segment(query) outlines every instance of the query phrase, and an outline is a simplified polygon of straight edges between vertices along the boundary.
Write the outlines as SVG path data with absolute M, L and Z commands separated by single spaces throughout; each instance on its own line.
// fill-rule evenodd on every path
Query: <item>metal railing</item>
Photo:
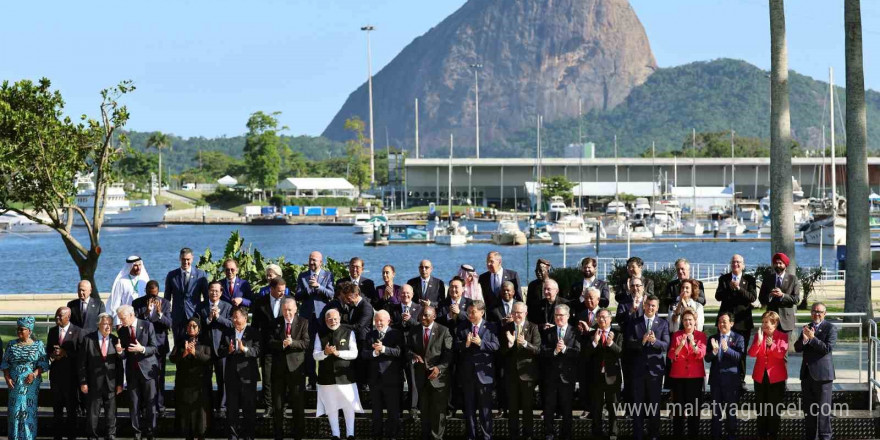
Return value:
M 878 378 L 878 362 L 880 362 L 880 358 L 878 358 L 878 350 L 880 350 L 880 339 L 878 339 L 878 329 L 877 322 L 873 319 L 868 321 L 869 357 L 868 373 L 869 409 L 870 413 L 873 414 L 873 404 L 875 396 L 875 390 L 880 390 L 880 378 Z
M 690 262 L 690 271 L 691 277 L 703 282 L 710 282 L 717 281 L 720 276 L 730 272 L 729 263 L 704 263 Z M 625 262 L 625 258 L 611 258 L 603 257 L 597 259 L 597 271 L 599 277 L 607 279 L 608 275 L 613 271 L 615 263 L 620 263 Z M 822 281 L 845 281 L 845 270 L 830 269 L 823 267 L 820 279 Z M 644 262 L 643 270 L 648 270 L 655 271 L 674 267 L 674 262 Z

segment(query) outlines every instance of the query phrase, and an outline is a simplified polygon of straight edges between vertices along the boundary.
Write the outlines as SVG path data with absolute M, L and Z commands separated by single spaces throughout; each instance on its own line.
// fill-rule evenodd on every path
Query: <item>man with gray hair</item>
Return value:
M 542 394 L 544 398 L 544 432 L 548 433 L 547 438 L 552 440 L 555 429 L 554 425 L 556 413 L 562 417 L 562 423 L 560 431 L 560 439 L 571 440 L 572 424 L 572 405 L 574 386 L 577 379 L 576 373 L 581 347 L 577 333 L 568 324 L 570 313 L 569 306 L 560 304 L 553 307 L 553 324 L 544 330 L 541 354 L 544 377 L 542 385 Z
M 558 283 L 554 280 L 549 278 L 544 281 L 543 288 L 544 297 L 539 304 L 538 309 L 529 316 L 529 320 L 537 325 L 543 330 L 553 327 L 554 320 L 554 314 L 556 306 L 566 304 L 565 300 L 558 295 L 559 290 Z M 565 310 L 569 310 L 567 305 Z
M 117 309 L 116 313 L 120 326 L 117 331 L 120 344 L 124 352 L 126 379 L 130 405 L 131 423 L 135 439 L 140 440 L 143 434 L 147 439 L 152 439 L 155 433 L 156 425 L 156 382 L 159 372 L 159 365 L 155 355 L 158 351 L 155 333 L 153 326 L 150 322 L 135 318 L 133 307 L 129 305 L 122 305 Z M 145 421 L 141 420 L 141 409 L 145 412 Z
M 528 309 L 524 302 L 515 302 L 511 314 L 512 320 L 504 325 L 501 331 L 502 337 L 500 343 L 501 362 L 504 366 L 504 379 L 507 392 L 508 426 L 509 435 L 512 440 L 531 439 L 534 433 L 533 410 L 535 388 L 539 377 L 538 366 L 538 357 L 541 347 L 541 336 L 539 328 L 534 324 L 526 320 Z M 523 425 L 522 435 L 520 437 L 520 410 L 522 411 Z
M 454 348 L 458 362 L 457 372 L 464 392 L 464 413 L 466 424 L 466 436 L 470 439 L 490 439 L 492 435 L 492 393 L 495 383 L 494 354 L 500 348 L 495 324 L 484 320 L 486 305 L 482 300 L 475 300 L 468 308 L 468 322 L 462 323 L 455 333 Z M 479 426 L 477 422 L 477 411 L 479 415 Z
M 667 284 L 665 294 L 660 297 L 660 306 L 659 310 L 664 311 L 676 303 L 680 295 L 681 284 L 683 280 L 691 279 L 690 266 L 689 261 L 684 258 L 680 258 L 675 261 L 676 278 Z M 703 306 L 706 302 L 704 284 L 698 280 L 699 290 L 699 297 L 694 300 Z
M 88 439 L 98 439 L 97 432 L 101 410 L 103 408 L 107 432 L 105 438 L 114 440 L 116 433 L 116 396 L 123 391 L 123 372 L 122 351 L 117 337 L 110 332 L 113 326 L 113 317 L 107 313 L 102 313 L 97 316 L 97 330 L 87 335 L 83 340 L 83 344 L 77 358 L 79 383 L 80 391 L 86 397 L 88 412 L 87 435 Z
M 377 310 L 373 318 L 374 329 L 367 334 L 365 341 L 367 345 L 360 348 L 360 355 L 366 365 L 372 408 L 372 433 L 374 438 L 386 438 L 393 439 L 397 437 L 400 417 L 400 405 L 402 390 L 403 374 L 404 336 L 401 331 L 390 327 L 390 314 L 385 310 Z M 383 425 L 383 410 L 387 411 L 387 419 Z

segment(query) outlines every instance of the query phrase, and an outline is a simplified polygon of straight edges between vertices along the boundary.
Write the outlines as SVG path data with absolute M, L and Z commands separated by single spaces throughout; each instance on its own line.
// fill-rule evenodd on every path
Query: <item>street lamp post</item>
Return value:
M 474 70 L 475 80 L 475 106 L 476 110 L 475 115 L 475 127 L 476 135 L 475 146 L 476 158 L 480 158 L 480 137 L 479 110 L 479 97 L 478 74 L 479 70 L 484 66 L 481 64 L 477 63 L 475 64 L 470 64 L 470 67 Z
M 367 51 L 368 73 L 368 86 L 369 108 L 369 122 L 370 159 L 370 179 L 371 187 L 375 182 L 374 155 L 373 109 L 372 87 L 371 56 L 370 32 L 376 29 L 371 25 L 367 25 L 360 28 L 362 31 L 366 31 L 367 39 Z

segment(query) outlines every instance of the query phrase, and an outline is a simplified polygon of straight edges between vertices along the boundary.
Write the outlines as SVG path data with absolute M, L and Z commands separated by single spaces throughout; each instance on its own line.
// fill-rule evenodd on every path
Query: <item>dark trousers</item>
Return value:
M 309 350 L 306 350 L 307 354 L 305 357 L 305 371 L 307 379 L 312 386 L 317 386 L 317 377 L 316 364 L 313 356 L 309 355 L 308 354 L 315 343 L 316 336 L 319 326 L 318 318 L 313 315 L 308 318 L 309 344 Z
M 400 412 L 400 403 L 402 391 L 400 384 L 394 385 L 384 385 L 380 383 L 370 383 L 371 410 L 372 414 L 372 435 L 376 438 L 396 438 L 399 430 Z M 387 413 L 387 419 L 383 424 L 383 408 Z
M 746 362 L 748 350 L 751 340 L 750 336 L 751 336 L 752 329 L 740 330 L 732 329 L 733 332 L 742 336 L 744 343 L 743 352 L 740 357 L 739 370 L 740 383 L 743 384 L 745 383 L 746 370 Z
M 593 405 L 591 410 L 592 432 L 594 436 L 618 435 L 617 418 L 615 408 L 620 390 L 618 385 L 609 385 L 605 383 L 595 383 L 590 386 L 591 392 L 591 398 Z M 609 431 L 607 432 L 603 429 L 602 416 L 603 404 L 609 415 Z
M 53 428 L 54 438 L 57 439 L 64 437 L 71 439 L 76 438 L 77 428 L 77 410 L 78 400 L 75 382 L 72 379 L 68 382 L 55 380 L 50 382 L 50 387 L 55 398 L 53 406 Z M 67 413 L 66 418 L 64 416 L 65 409 Z
M 660 401 L 663 376 L 652 376 L 647 374 L 641 377 L 632 377 L 630 387 L 632 394 L 634 404 L 640 407 L 634 408 L 633 419 L 633 432 L 635 440 L 640 440 L 644 438 L 644 420 L 647 416 L 648 422 L 648 438 L 660 438 L 660 426 L 659 405 Z
M 516 440 L 520 438 L 520 410 L 522 410 L 523 428 L 522 437 L 529 439 L 533 437 L 534 429 L 533 410 L 535 395 L 535 382 L 529 381 L 523 381 L 516 377 L 507 377 L 507 391 L 509 415 L 508 424 L 509 436 L 512 440 Z
M 814 439 L 827 440 L 831 439 L 832 433 L 831 423 L 832 397 L 832 381 L 815 381 L 807 374 L 805 380 L 801 381 L 802 390 L 803 408 L 805 416 L 805 425 L 806 439 Z
M 404 377 L 407 387 L 407 392 L 404 398 L 402 408 L 412 412 L 419 408 L 419 391 L 414 380 L 414 364 L 407 362 L 408 365 L 404 366 L 403 370 L 404 372 Z
M 107 433 L 106 438 L 111 439 L 115 437 L 116 433 L 116 411 L 115 390 L 112 390 L 108 393 L 99 393 L 93 390 L 88 390 L 90 391 L 86 396 L 88 403 L 88 418 L 87 435 L 90 440 L 97 440 L 99 437 L 97 433 L 100 412 L 103 406 L 107 428 Z
M 588 386 L 589 381 L 587 377 L 589 371 L 585 368 L 579 368 L 578 371 L 578 398 L 583 411 L 590 411 L 591 407 L 589 384 Z
M 135 434 L 144 434 L 149 436 L 154 433 L 156 426 L 156 380 L 144 378 L 139 371 L 131 372 L 127 385 L 130 400 L 129 407 L 131 418 L 131 424 Z M 138 368 L 130 364 L 129 368 Z
M 272 353 L 266 353 L 261 356 L 260 363 L 262 383 L 262 391 L 261 398 L 259 402 L 259 406 L 266 407 L 267 412 L 273 407 L 274 400 L 272 394 L 273 385 L 271 380 L 272 376 Z M 264 347 L 268 348 L 268 344 Z
M 476 377 L 469 377 L 463 387 L 464 393 L 464 402 L 463 409 L 466 425 L 466 436 L 468 440 L 482 439 L 487 440 L 491 439 L 493 422 L 492 413 L 492 408 L 493 398 L 492 394 L 493 384 L 481 384 Z
M 571 439 L 572 425 L 572 415 L 573 383 L 562 383 L 557 380 L 546 380 L 541 388 L 544 395 L 544 425 L 545 437 L 553 436 L 555 432 L 555 415 L 558 413 L 562 418 L 562 422 L 559 439 L 566 440 Z
M 226 410 L 226 397 L 224 379 L 224 374 L 225 358 L 214 357 L 211 364 L 208 368 L 213 370 L 217 385 L 217 393 L 212 396 L 212 408 L 215 410 Z M 208 390 L 212 390 L 211 381 L 211 376 L 210 371 L 206 376 Z
M 157 413 L 161 411 L 165 411 L 165 403 L 164 399 L 166 366 L 167 360 L 167 354 L 157 354 L 156 358 L 159 364 L 159 374 L 156 380 L 156 407 Z
M 775 436 L 778 434 L 780 422 L 780 415 L 777 411 L 777 406 L 783 402 L 785 387 L 785 381 L 781 381 L 774 383 L 769 383 L 769 378 L 765 371 L 762 383 L 755 382 L 755 398 L 756 404 L 760 405 L 758 409 L 757 424 L 757 431 L 759 436 Z
M 435 388 L 429 384 L 427 379 L 425 379 L 425 385 L 419 390 L 420 402 L 422 440 L 426 440 L 431 439 L 436 440 L 440 440 L 444 438 L 446 415 L 446 409 L 449 399 L 449 386 L 445 386 L 441 388 Z
M 699 429 L 700 409 L 699 402 L 703 389 L 704 380 L 701 376 L 700 378 L 673 378 L 672 385 L 673 401 L 677 404 L 674 408 L 673 414 L 673 436 L 677 438 L 684 438 L 685 428 L 685 424 L 687 427 L 688 436 L 695 439 L 699 434 Z
M 275 376 L 272 376 L 273 388 L 273 410 L 274 414 L 273 423 L 275 440 L 283 439 L 284 407 L 285 402 L 291 408 L 293 420 L 292 436 L 294 440 L 299 440 L 303 438 L 305 420 L 304 413 L 304 391 L 305 377 L 299 372 L 288 372 L 287 369 L 280 366 L 276 366 Z
M 736 406 L 739 402 L 741 387 L 741 383 L 739 375 L 730 373 L 723 373 L 719 375 L 720 379 L 716 379 L 717 384 L 710 384 L 711 397 L 713 402 L 711 426 L 712 438 L 716 440 L 721 440 L 722 426 L 721 418 L 723 414 L 727 416 L 724 424 L 727 434 L 727 439 L 732 440 L 736 438 L 737 432 L 737 410 Z
M 254 437 L 255 426 L 256 422 L 256 380 L 249 383 L 227 383 L 227 416 L 230 440 L 245 439 L 250 439 Z M 239 414 L 240 409 L 242 413 L 241 417 Z

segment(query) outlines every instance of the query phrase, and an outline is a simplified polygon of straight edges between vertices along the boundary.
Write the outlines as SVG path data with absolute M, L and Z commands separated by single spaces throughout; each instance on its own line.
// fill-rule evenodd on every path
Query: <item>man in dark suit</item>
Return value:
M 669 308 L 677 302 L 680 296 L 681 284 L 683 280 L 690 279 L 690 264 L 688 260 L 684 258 L 680 258 L 675 261 L 676 278 L 669 282 L 666 287 L 664 294 L 660 298 L 660 310 L 665 313 Z M 697 280 L 699 287 L 699 296 L 694 300 L 704 306 L 706 301 L 705 294 L 705 290 L 702 281 Z
M 289 297 L 284 297 L 281 304 L 281 316 L 276 319 L 275 330 L 270 341 L 273 366 L 271 370 L 272 378 L 263 377 L 264 383 L 270 379 L 273 385 L 274 435 L 276 440 L 283 439 L 284 404 L 288 404 L 292 410 L 293 422 L 293 440 L 299 440 L 303 438 L 305 420 L 304 415 L 304 401 L 303 397 L 305 381 L 304 366 L 304 361 L 309 351 L 308 321 L 296 315 L 297 309 L 296 301 Z
M 421 260 L 419 264 L 419 276 L 406 281 L 408 285 L 412 286 L 415 298 L 423 306 L 428 305 L 437 306 L 446 296 L 446 289 L 443 281 L 435 277 L 431 276 L 433 270 L 433 266 L 430 260 Z
M 444 438 L 446 411 L 449 395 L 450 378 L 447 371 L 452 358 L 452 336 L 447 328 L 435 322 L 437 312 L 433 306 L 425 306 L 421 316 L 421 325 L 412 329 L 408 336 L 407 346 L 415 367 L 415 382 L 419 391 L 421 416 L 421 439 L 440 440 Z
M 223 333 L 233 327 L 230 318 L 231 304 L 220 300 L 222 292 L 222 282 L 213 280 L 208 287 L 208 300 L 201 304 L 197 310 L 200 321 L 201 332 L 199 336 L 203 344 L 209 346 L 211 350 L 212 366 L 217 384 L 217 391 L 216 398 L 213 403 L 213 408 L 221 417 L 226 408 L 226 399 L 223 368 L 225 360 L 222 356 L 221 341 Z M 209 374 L 207 388 L 211 390 L 210 378 Z
M 502 256 L 496 251 L 492 251 L 488 253 L 486 260 L 487 271 L 481 274 L 478 279 L 487 308 L 491 310 L 500 300 L 503 281 L 511 281 L 514 285 L 515 299 L 520 302 L 523 298 L 520 289 L 520 281 L 517 271 L 502 268 Z
M 572 305 L 572 313 L 576 315 L 583 309 L 581 307 L 587 294 L 588 289 L 595 288 L 599 290 L 600 294 L 600 298 L 599 307 L 608 307 L 610 299 L 610 291 L 609 284 L 604 280 L 599 279 L 597 275 L 597 260 L 592 257 L 586 257 L 581 260 L 580 265 L 584 278 L 580 281 L 572 284 L 569 292 L 566 298 Z
M 541 338 L 540 331 L 536 325 L 526 320 L 527 308 L 524 302 L 515 302 L 511 315 L 513 319 L 502 327 L 502 339 L 500 343 L 501 360 L 504 365 L 504 371 L 507 393 L 509 415 L 508 422 L 508 432 L 511 440 L 531 439 L 534 433 L 533 422 L 533 414 L 534 394 L 538 379 L 538 357 L 541 347 Z M 520 418 L 520 410 L 522 410 L 523 426 L 522 437 L 519 432 Z
M 174 324 L 172 329 L 175 345 L 182 345 L 186 338 L 185 327 L 189 319 L 196 314 L 196 310 L 201 303 L 207 299 L 208 276 L 206 272 L 193 266 L 193 251 L 189 248 L 182 248 L 180 252 L 180 267 L 169 272 L 165 279 L 164 299 L 171 303 L 171 319 Z
M 404 334 L 390 326 L 390 316 L 386 310 L 378 310 L 374 318 L 374 330 L 370 331 L 366 338 L 366 344 L 360 348 L 361 358 L 366 361 L 366 368 L 368 372 L 368 382 L 370 386 L 370 394 L 372 418 L 372 434 L 374 438 L 396 439 L 398 434 L 400 417 L 400 404 L 403 378 Z M 387 419 L 383 424 L 383 410 L 387 411 Z
M 256 425 L 256 389 L 260 376 L 258 369 L 258 361 L 261 349 L 259 332 L 256 328 L 247 325 L 248 311 L 246 307 L 234 307 L 231 312 L 232 328 L 225 331 L 220 344 L 221 348 L 221 356 L 225 357 L 224 378 L 227 395 L 227 404 L 228 436 L 229 440 L 248 439 L 253 439 Z
M 800 371 L 800 378 L 802 387 L 803 405 L 806 420 L 805 429 L 806 438 L 817 438 L 823 440 L 828 440 L 832 438 L 831 416 L 832 392 L 832 383 L 835 378 L 832 353 L 837 340 L 837 330 L 835 326 L 824 319 L 827 309 L 825 303 L 817 302 L 812 305 L 811 312 L 811 323 L 803 327 L 801 335 L 795 343 L 795 351 L 803 354 L 803 360 Z
M 78 284 L 77 292 L 78 298 L 67 303 L 67 307 L 71 310 L 70 322 L 74 325 L 82 329 L 84 334 L 88 334 L 97 330 L 98 316 L 106 312 L 104 304 L 97 295 L 92 296 L 92 285 L 90 281 L 86 280 L 81 280 Z
M 745 346 L 745 341 L 741 335 L 732 331 L 733 321 L 733 314 L 728 311 L 719 312 L 717 321 L 718 333 L 710 337 L 704 358 L 706 362 L 710 363 L 710 371 L 709 382 L 712 401 L 712 419 L 711 426 L 713 439 L 721 440 L 721 415 L 726 413 L 726 422 L 727 440 L 735 440 L 737 433 L 737 417 L 735 408 L 738 403 L 741 394 L 740 369 L 740 359 L 746 357 Z
M 78 367 L 78 352 L 81 347 L 84 334 L 80 328 L 70 323 L 71 310 L 67 307 L 60 307 L 55 314 L 55 326 L 49 329 L 46 346 L 46 353 L 51 363 L 49 371 L 50 387 L 54 396 L 53 411 L 53 422 L 54 440 L 60 440 L 63 436 L 73 440 L 76 436 L 78 398 L 77 393 L 79 381 L 77 377 Z M 63 417 L 66 409 L 67 417 Z
M 310 347 L 313 345 L 317 332 L 323 324 L 323 320 L 319 320 L 325 307 L 335 296 L 333 276 L 330 272 L 322 269 L 323 263 L 323 256 L 319 251 L 314 251 L 309 254 L 308 269 L 298 274 L 295 295 L 296 300 L 300 302 L 299 315 L 309 321 Z M 306 373 L 312 385 L 316 384 L 316 365 L 313 357 L 306 355 Z
M 541 390 L 544 398 L 544 425 L 545 439 L 553 440 L 555 431 L 554 422 L 556 414 L 562 415 L 562 422 L 559 438 L 563 440 L 570 440 L 572 431 L 572 403 L 575 383 L 577 379 L 576 371 L 581 347 L 576 331 L 568 325 L 570 311 L 568 306 L 564 304 L 554 306 L 553 325 L 544 330 L 542 339 L 541 352 L 544 379 Z
M 413 287 L 405 283 L 400 290 L 400 304 L 395 304 L 389 302 L 385 304 L 385 310 L 389 313 L 391 321 L 390 327 L 400 331 L 403 336 L 408 335 L 411 329 L 420 326 L 420 317 L 422 310 L 422 306 L 413 300 Z M 404 376 L 407 384 L 408 395 L 404 398 L 403 408 L 408 410 L 410 418 L 415 416 L 418 411 L 418 390 L 414 381 L 414 365 L 410 362 L 405 362 L 403 365 Z
M 282 303 L 285 298 L 291 298 L 284 293 L 287 291 L 286 282 L 282 277 L 275 277 L 269 283 L 269 294 L 258 298 L 253 301 L 250 309 L 253 317 L 252 324 L 259 331 L 261 346 L 265 348 L 269 347 L 270 339 L 276 332 L 279 318 L 282 312 Z M 274 352 L 264 348 L 260 358 L 263 382 L 261 403 L 266 409 L 264 418 L 273 418 L 272 378 L 273 358 Z
M 667 320 L 658 317 L 659 299 L 652 295 L 647 297 L 643 303 L 643 315 L 641 319 L 634 319 L 629 322 L 629 329 L 625 332 L 625 357 L 629 358 L 630 374 L 626 379 L 629 383 L 634 403 L 643 404 L 644 411 L 636 411 L 633 416 L 635 440 L 644 439 L 644 417 L 648 415 L 648 436 L 651 440 L 660 438 L 660 423 L 659 408 L 662 384 L 666 365 L 665 361 L 670 338 Z
M 592 423 L 592 433 L 594 437 L 607 438 L 611 435 L 617 436 L 617 416 L 614 408 L 620 388 L 622 374 L 619 360 L 622 352 L 622 343 L 623 337 L 618 337 L 610 330 L 611 320 L 610 312 L 606 309 L 602 309 L 599 313 L 597 319 L 597 328 L 588 334 L 584 339 L 583 345 L 587 353 L 587 366 L 589 373 L 588 379 L 590 380 L 593 407 L 591 411 Z M 610 433 L 603 432 L 602 413 L 603 405 L 609 414 Z
M 773 268 L 775 273 L 766 275 L 763 280 L 758 297 L 760 304 L 766 307 L 766 311 L 775 311 L 780 317 L 778 326 L 779 330 L 788 333 L 794 329 L 796 324 L 795 308 L 800 301 L 800 283 L 795 274 L 786 273 L 786 269 L 789 263 L 789 258 L 783 253 L 775 253 L 771 259 Z
M 727 312 L 731 313 L 733 321 L 732 331 L 743 337 L 743 353 L 747 353 L 749 344 L 751 340 L 751 332 L 754 326 L 752 314 L 753 307 L 752 305 L 757 298 L 757 284 L 754 276 L 744 273 L 744 258 L 739 255 L 734 255 L 731 259 L 731 272 L 720 276 L 716 290 L 715 299 L 720 302 L 719 313 Z M 741 388 L 745 388 L 746 356 L 740 356 L 739 374 Z
M 98 329 L 84 337 L 82 347 L 77 357 L 80 391 L 87 397 L 88 407 L 88 420 L 87 435 L 89 439 L 98 439 L 97 431 L 101 409 L 103 408 L 107 431 L 106 440 L 115 440 L 116 428 L 116 396 L 123 391 L 124 372 L 122 358 L 122 349 L 116 336 L 110 333 L 113 326 L 113 319 L 108 313 L 103 313 L 98 316 Z
M 364 270 L 364 261 L 359 257 L 353 257 L 348 264 L 349 275 L 338 280 L 336 284 L 336 290 L 338 291 L 341 284 L 347 282 L 351 282 L 359 287 L 362 296 L 366 298 L 375 309 L 379 300 L 379 296 L 374 281 L 363 276 Z
M 500 329 L 501 326 L 510 322 L 512 318 L 511 314 L 513 310 L 513 305 L 517 302 L 515 299 L 515 287 L 512 281 L 506 281 L 502 283 L 502 287 L 500 293 L 500 301 L 492 308 L 488 310 L 487 317 L 488 320 L 493 323 Z
M 122 305 L 117 310 L 117 317 L 121 325 L 117 331 L 119 338 L 120 344 L 124 351 L 126 380 L 129 393 L 129 398 L 132 429 L 136 440 L 144 436 L 149 440 L 155 435 L 156 423 L 156 382 L 159 371 L 159 366 L 156 357 L 158 350 L 154 328 L 150 322 L 142 320 L 136 318 L 132 306 Z M 141 409 L 144 409 L 144 421 L 141 420 Z
M 344 317 L 343 321 L 355 334 L 357 347 L 363 347 L 369 345 L 366 341 L 367 335 L 372 329 L 374 311 L 369 301 L 362 297 L 358 285 L 353 283 L 344 283 L 340 285 L 343 303 L 345 303 Z M 367 375 L 368 371 L 364 359 L 355 359 L 352 363 L 355 370 L 355 375 L 356 381 L 362 390 L 368 379 Z
M 530 282 L 527 287 L 527 294 L 525 300 L 528 309 L 535 313 L 537 313 L 538 305 L 543 298 L 543 285 L 545 280 L 549 278 L 549 272 L 552 267 L 550 261 L 542 258 L 540 258 L 536 261 L 535 272 L 536 278 Z
M 464 393 L 464 412 L 466 424 L 466 437 L 470 440 L 482 439 L 489 440 L 492 435 L 492 402 L 495 380 L 494 355 L 499 347 L 496 325 L 483 319 L 486 307 L 484 301 L 476 300 L 468 307 L 468 323 L 464 323 L 456 330 L 454 342 L 458 365 L 457 371 Z M 477 412 L 479 416 L 479 425 L 477 421 Z
M 237 277 L 238 269 L 237 262 L 233 259 L 229 258 L 224 261 L 223 266 L 226 278 L 222 281 L 222 291 L 221 300 L 229 303 L 234 306 L 240 306 L 249 307 L 253 298 L 253 293 L 250 285 L 248 281 Z
M 644 263 L 640 257 L 630 257 L 626 262 L 628 278 L 615 288 L 615 300 L 619 303 L 621 299 L 632 294 L 628 289 L 630 283 L 630 279 L 637 278 L 641 279 L 644 287 L 644 295 L 654 295 L 654 288 L 653 281 L 643 275 L 643 269 Z
M 596 327 L 598 313 L 601 309 L 599 303 L 601 296 L 600 290 L 596 287 L 592 287 L 587 289 L 586 295 L 578 313 L 570 318 L 570 325 L 576 329 L 582 338 Z M 588 375 L 588 370 L 585 368 L 579 368 L 577 377 L 578 383 L 578 397 L 583 408 L 582 419 L 587 419 L 591 405 L 590 400 L 590 391 Z M 585 366 L 587 352 L 582 349 L 581 354 L 582 361 Z
M 448 297 L 443 299 L 437 308 L 437 321 L 448 329 L 455 330 L 462 323 L 467 321 L 467 312 L 468 308 L 473 302 L 469 299 L 463 297 L 463 280 L 456 276 L 449 283 Z
M 149 322 L 153 325 L 158 350 L 155 356 L 159 366 L 159 372 L 156 379 L 156 411 L 159 418 L 164 417 L 165 411 L 164 393 L 165 389 L 165 376 L 167 356 L 170 351 L 168 337 L 168 332 L 172 327 L 172 306 L 168 301 L 159 297 L 159 285 L 157 281 L 151 279 L 147 284 L 145 289 L 146 295 L 133 301 L 132 305 L 137 319 Z
M 556 306 L 566 304 L 565 300 L 558 295 L 559 288 L 556 281 L 548 278 L 543 285 L 543 293 L 544 297 L 540 302 L 536 310 L 528 315 L 529 320 L 535 324 L 543 331 L 554 326 L 555 318 Z

